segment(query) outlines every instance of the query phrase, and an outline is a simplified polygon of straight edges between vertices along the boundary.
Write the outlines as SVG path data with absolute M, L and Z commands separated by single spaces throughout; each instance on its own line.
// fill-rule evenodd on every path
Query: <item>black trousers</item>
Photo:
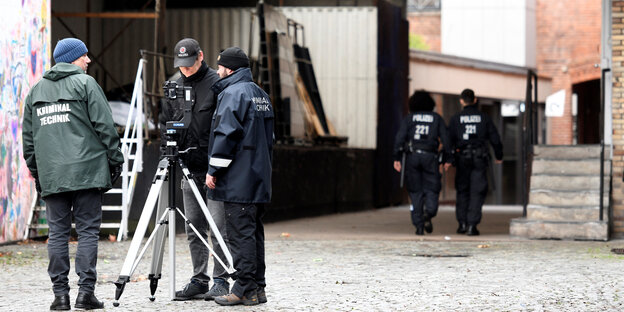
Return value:
M 424 211 L 431 217 L 437 216 L 439 193 L 441 189 L 441 179 L 437 154 L 433 153 L 410 153 L 406 158 L 405 170 L 407 181 L 406 185 L 409 193 L 412 204 L 411 211 L 411 217 L 413 225 L 417 228 L 424 227 Z
M 455 182 L 456 192 L 456 218 L 459 223 L 464 223 L 468 225 L 476 225 L 480 223 L 482 216 L 482 208 L 488 189 L 487 170 L 489 159 L 486 157 L 458 157 Z
M 262 219 L 264 212 L 264 204 L 244 204 L 224 202 L 227 235 L 236 273 L 232 277 L 235 281 L 231 291 L 240 298 L 260 287 L 265 287 L 266 283 L 265 278 L 265 260 L 264 237 L 264 230 Z
M 72 226 L 72 213 L 75 221 L 78 238 L 78 244 L 75 259 L 75 270 L 79 278 L 78 284 L 79 292 L 90 293 L 94 292 L 97 275 L 96 269 L 98 249 L 98 241 L 102 215 L 102 192 L 97 189 L 89 189 L 53 194 L 45 197 L 47 219 L 49 227 L 48 254 L 49 258 L 48 272 L 53 285 L 54 296 L 69 294 L 68 276 L 70 268 L 70 264 L 68 243 Z

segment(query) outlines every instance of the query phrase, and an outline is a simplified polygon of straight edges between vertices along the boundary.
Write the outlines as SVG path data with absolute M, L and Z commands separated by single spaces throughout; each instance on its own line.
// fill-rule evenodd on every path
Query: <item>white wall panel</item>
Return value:
M 326 116 L 333 124 L 338 135 L 349 137 L 348 146 L 362 148 L 376 148 L 377 112 L 378 101 L 377 96 L 377 9 L 373 7 L 279 7 L 286 16 L 305 26 L 305 45 L 309 47 Z
M 447 54 L 520 66 L 527 67 L 536 67 L 535 53 L 536 47 L 535 10 L 535 0 L 444 0 L 442 4 L 441 17 L 441 45 L 442 53 Z

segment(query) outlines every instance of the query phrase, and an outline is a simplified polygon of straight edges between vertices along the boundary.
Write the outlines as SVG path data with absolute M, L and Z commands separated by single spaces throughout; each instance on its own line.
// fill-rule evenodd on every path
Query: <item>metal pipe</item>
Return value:
M 527 184 L 528 167 L 527 160 L 527 126 L 530 113 L 531 93 L 532 89 L 531 82 L 532 72 L 530 69 L 527 73 L 526 93 L 524 109 L 522 113 L 521 123 L 522 127 L 521 136 L 521 140 L 522 144 L 521 149 L 521 164 L 522 168 L 521 183 L 521 188 L 523 211 L 523 217 L 526 218 L 527 214 L 528 197 Z
M 606 83 L 605 80 L 605 76 L 606 72 L 610 71 L 610 68 L 603 68 L 601 72 L 601 80 L 600 103 L 600 120 L 599 124 L 600 128 L 599 132 L 600 134 L 600 187 L 599 199 L 600 201 L 599 210 L 599 220 L 603 222 L 604 202 L 604 152 L 604 120 L 605 98 L 605 87 Z

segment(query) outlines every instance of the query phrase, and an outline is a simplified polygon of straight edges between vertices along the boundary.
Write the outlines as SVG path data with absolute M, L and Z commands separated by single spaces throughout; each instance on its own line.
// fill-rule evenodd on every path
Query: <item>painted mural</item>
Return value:
M 50 68 L 50 0 L 1 0 L 0 6 L 0 168 L 0 243 L 24 239 L 33 201 L 37 199 L 33 180 L 24 161 L 22 151 L 21 123 L 24 100 L 29 90 L 42 76 L 43 72 Z

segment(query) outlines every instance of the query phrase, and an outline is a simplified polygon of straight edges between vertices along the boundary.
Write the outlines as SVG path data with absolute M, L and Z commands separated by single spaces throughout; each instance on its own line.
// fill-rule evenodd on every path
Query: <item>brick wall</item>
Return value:
M 441 19 L 440 12 L 423 12 L 419 13 L 408 13 L 409 33 L 420 35 L 429 46 L 431 51 L 436 52 L 441 52 Z
M 613 172 L 612 189 L 612 202 L 613 212 L 612 225 L 612 238 L 624 238 L 624 184 L 622 181 L 622 173 L 624 169 L 624 89 L 623 85 L 624 79 L 624 35 L 623 31 L 624 27 L 624 1 L 618 0 L 612 0 L 612 49 L 613 53 L 612 64 L 612 93 L 612 111 L 613 133 L 613 143 L 614 147 L 612 168 Z
M 549 117 L 549 133 L 548 144 L 572 144 L 572 128 L 571 101 L 572 84 L 600 78 L 600 69 L 593 66 L 600 63 L 601 6 L 601 0 L 569 0 L 563 1 L 537 0 L 536 15 L 537 39 L 537 66 L 538 74 L 551 77 L 553 93 L 562 89 L 566 90 L 566 104 L 563 117 Z

